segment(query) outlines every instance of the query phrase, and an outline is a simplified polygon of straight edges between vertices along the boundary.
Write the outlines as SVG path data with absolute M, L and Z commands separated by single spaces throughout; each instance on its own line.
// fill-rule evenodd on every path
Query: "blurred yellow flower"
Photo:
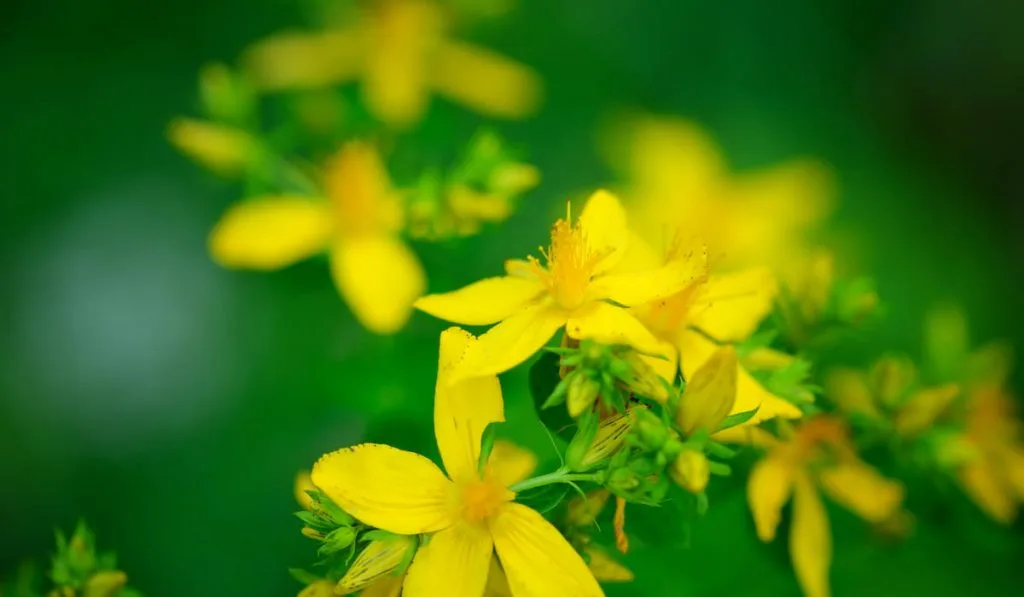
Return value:
M 516 494 L 508 488 L 528 475 L 536 465 L 534 457 L 511 444 L 497 441 L 485 466 L 481 466 L 481 437 L 487 425 L 504 419 L 500 385 L 496 376 L 478 377 L 452 383 L 452 371 L 476 339 L 463 330 L 454 327 L 442 333 L 434 415 L 435 433 L 447 476 L 426 457 L 378 444 L 364 444 L 325 455 L 313 467 L 312 478 L 315 485 L 348 513 L 367 524 L 397 534 L 431 534 L 428 544 L 418 550 L 404 580 L 403 593 L 406 597 L 433 595 L 443 585 L 448 595 L 478 596 L 484 592 L 494 551 L 502 564 L 513 595 L 603 595 L 584 561 L 559 532 L 537 512 L 513 501 Z
M 536 75 L 527 67 L 486 49 L 451 38 L 448 17 L 437 3 L 424 0 L 378 0 L 366 4 L 350 27 L 319 32 L 278 34 L 256 43 L 248 52 L 245 61 L 249 73 L 257 88 L 268 91 L 317 88 L 359 79 L 364 103 L 380 121 L 395 127 L 407 127 L 419 121 L 433 92 L 488 116 L 518 118 L 530 115 L 538 105 L 541 85 Z
M 416 302 L 416 308 L 448 321 L 469 325 L 497 324 L 482 336 L 467 355 L 456 377 L 502 373 L 523 362 L 540 349 L 563 325 L 568 336 L 574 339 L 592 339 L 602 343 L 629 345 L 648 354 L 668 354 L 668 349 L 623 306 L 644 304 L 670 296 L 704 275 L 704 255 L 681 255 L 656 268 L 626 273 L 611 273 L 626 252 L 629 242 L 625 211 L 615 196 L 602 190 L 591 195 L 577 223 L 571 224 L 571 214 L 556 223 L 551 232 L 551 245 L 544 253 L 546 267 L 535 258 L 506 261 L 507 276 L 485 279 L 453 292 L 425 296 Z
M 960 387 L 956 384 L 919 388 L 915 385 L 916 369 L 908 360 L 894 357 L 884 357 L 876 362 L 868 373 L 847 368 L 838 368 L 829 372 L 825 381 L 826 396 L 846 415 L 858 415 L 886 425 L 891 424 L 898 435 L 905 437 L 917 435 L 929 429 L 960 394 Z
M 231 126 L 203 120 L 182 117 L 174 119 L 169 126 L 167 133 L 169 141 L 180 151 L 201 165 L 222 176 L 239 175 L 256 156 L 259 150 L 259 143 L 254 137 L 245 131 Z
M 778 269 L 803 252 L 806 233 L 829 214 L 832 203 L 831 175 L 823 165 L 813 160 L 795 160 L 754 172 L 737 175 L 729 173 L 718 148 L 707 134 L 694 124 L 683 119 L 637 115 L 624 117 L 610 127 L 603 144 L 608 160 L 625 180 L 628 190 L 625 195 L 633 200 L 635 224 L 644 237 L 655 238 L 678 226 L 687 234 L 698 234 L 707 240 L 711 253 L 725 268 L 766 265 Z M 675 214 L 674 218 L 666 220 L 666 214 Z
M 266 196 L 243 201 L 230 208 L 213 230 L 210 237 L 210 250 L 215 260 L 224 267 L 269 270 L 282 268 L 325 251 L 329 253 L 332 277 L 341 295 L 362 325 L 373 332 L 385 334 L 398 331 L 410 317 L 413 302 L 425 289 L 425 275 L 417 257 L 399 236 L 403 223 L 401 205 L 377 153 L 371 146 L 352 141 L 330 159 L 323 174 L 323 186 L 327 199 L 299 196 Z
M 759 539 L 766 542 L 774 540 L 784 504 L 792 497 L 794 502 L 790 534 L 790 554 L 801 589 L 806 597 L 826 597 L 830 594 L 828 574 L 832 556 L 832 538 L 826 511 L 819 494 L 819 488 L 841 505 L 869 522 L 882 523 L 891 519 L 899 510 L 904 492 L 900 484 L 882 476 L 856 455 L 844 424 L 839 420 L 825 415 L 802 422 L 788 441 L 781 441 L 760 428 L 733 428 L 718 434 L 720 440 L 750 444 L 767 449 L 767 453 L 754 467 L 748 480 L 747 495 Z
M 672 345 L 678 352 L 678 365 L 687 381 L 713 356 L 720 343 L 734 343 L 747 339 L 770 312 L 776 295 L 776 285 L 773 275 L 765 268 L 752 268 L 731 273 L 698 276 L 670 296 L 636 306 L 631 311 L 657 338 Z M 777 417 L 800 418 L 801 412 L 797 406 L 769 392 L 733 357 L 736 369 L 736 400 L 730 414 L 759 409 L 750 424 Z M 683 235 L 677 232 L 660 257 L 650 246 L 635 238 L 627 267 L 643 269 L 665 267 L 683 255 L 694 253 L 702 249 L 686 247 L 688 243 L 682 241 Z M 647 363 L 667 381 L 675 377 L 677 362 L 675 358 L 668 361 L 646 358 Z
M 965 433 L 954 441 L 962 442 L 965 451 L 964 462 L 956 470 L 957 477 L 966 494 L 992 519 L 1003 524 L 1011 524 L 1015 519 L 1019 508 L 1024 502 L 1024 426 L 1016 416 L 1014 400 L 996 385 L 981 385 L 970 391 Z

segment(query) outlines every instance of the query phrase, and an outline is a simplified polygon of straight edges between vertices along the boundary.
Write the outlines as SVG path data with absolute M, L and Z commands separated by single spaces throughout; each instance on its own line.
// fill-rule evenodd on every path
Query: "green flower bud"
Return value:
M 669 430 L 658 416 L 648 410 L 644 410 L 636 413 L 636 420 L 633 428 L 637 438 L 641 444 L 647 451 L 654 452 L 658 451 L 666 442 L 669 438 Z
M 573 419 L 577 418 L 586 410 L 592 406 L 600 393 L 601 385 L 598 381 L 581 371 L 577 371 L 573 375 L 568 387 L 567 398 L 567 406 L 569 414 Z
M 353 528 L 346 526 L 342 526 L 329 532 L 323 539 L 323 544 L 319 551 L 323 554 L 328 554 L 337 552 L 349 547 L 356 538 L 356 533 Z
M 104 571 L 100 571 L 92 575 L 86 582 L 83 589 L 83 597 L 115 597 L 125 585 L 127 581 L 127 577 L 124 572 L 115 570 L 108 570 Z

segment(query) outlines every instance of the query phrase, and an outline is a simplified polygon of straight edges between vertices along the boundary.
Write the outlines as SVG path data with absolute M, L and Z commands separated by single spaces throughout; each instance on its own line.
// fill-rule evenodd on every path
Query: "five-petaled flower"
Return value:
M 453 292 L 425 296 L 415 303 L 417 308 L 442 319 L 466 325 L 496 325 L 480 337 L 456 373 L 455 378 L 502 373 L 523 362 L 540 349 L 561 327 L 572 339 L 592 339 L 602 343 L 629 345 L 645 353 L 666 355 L 671 349 L 653 335 L 626 307 L 648 303 L 671 296 L 705 274 L 705 262 L 703 252 L 680 254 L 659 267 L 622 273 L 612 272 L 626 253 L 630 240 L 625 211 L 616 197 L 600 189 L 590 197 L 577 222 L 573 224 L 569 215 L 555 224 L 551 232 L 551 244 L 544 254 L 546 265 L 535 258 L 506 261 L 506 276 L 485 279 Z
M 476 597 L 484 592 L 494 552 L 499 560 L 515 597 L 538 597 L 550 595 L 595 596 L 603 594 L 586 563 L 552 524 L 531 508 L 515 502 L 516 495 L 509 487 L 525 478 L 536 465 L 533 456 L 508 443 L 496 442 L 486 464 L 481 467 L 481 439 L 487 425 L 504 419 L 500 384 L 495 376 L 477 377 L 453 383 L 450 375 L 475 341 L 471 334 L 454 327 L 442 333 L 434 413 L 435 433 L 447 476 L 426 457 L 378 444 L 363 444 L 324 455 L 313 467 L 311 478 L 316 486 L 347 512 L 364 523 L 400 535 L 430 534 L 428 543 L 417 552 L 403 582 L 403 596 L 435 595 L 443 585 L 446 595 Z
M 767 454 L 755 465 L 748 480 L 747 493 L 758 536 L 763 542 L 773 541 L 783 507 L 792 494 L 793 510 L 789 545 L 792 562 L 803 593 L 808 597 L 826 597 L 830 594 L 828 576 L 832 553 L 831 533 L 825 508 L 819 495 L 819 488 L 837 502 L 867 521 L 881 523 L 898 514 L 904 491 L 900 484 L 882 476 L 857 456 L 849 439 L 847 430 L 840 420 L 827 416 L 821 416 L 802 422 L 789 440 L 781 441 L 760 427 L 736 427 L 717 434 L 716 439 L 750 444 L 767 449 Z
M 332 277 L 340 293 L 362 325 L 374 332 L 386 334 L 398 331 L 408 321 L 414 300 L 425 290 L 425 275 L 417 257 L 398 235 L 404 223 L 401 202 L 376 151 L 369 145 L 351 141 L 329 160 L 323 174 L 323 189 L 326 199 L 291 195 L 260 197 L 238 203 L 229 209 L 211 233 L 210 250 L 215 260 L 225 267 L 270 270 L 278 269 L 323 252 L 329 253 Z
M 367 4 L 351 26 L 319 32 L 278 34 L 261 41 L 250 48 L 246 60 L 247 69 L 257 88 L 268 91 L 319 88 L 356 79 L 360 79 L 363 99 L 373 114 L 383 122 L 395 127 L 406 127 L 418 122 L 427 106 L 431 91 L 486 115 L 513 118 L 529 115 L 537 107 L 541 85 L 536 75 L 527 67 L 486 49 L 452 38 L 449 33 L 450 24 L 439 4 L 424 0 L 378 0 Z

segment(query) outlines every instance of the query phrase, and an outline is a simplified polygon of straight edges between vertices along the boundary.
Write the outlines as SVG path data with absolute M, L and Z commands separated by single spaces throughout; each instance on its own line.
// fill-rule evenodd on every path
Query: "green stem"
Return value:
M 594 473 L 570 473 L 567 468 L 563 467 L 550 473 L 524 480 L 509 487 L 510 490 L 517 493 L 527 490 L 551 484 L 560 483 L 568 483 L 574 481 L 595 481 L 598 475 Z

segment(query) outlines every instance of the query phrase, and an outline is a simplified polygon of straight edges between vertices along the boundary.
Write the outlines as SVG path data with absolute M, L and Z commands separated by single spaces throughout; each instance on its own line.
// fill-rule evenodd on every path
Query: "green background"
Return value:
M 309 262 L 272 275 L 217 270 L 205 253 L 206 233 L 239 189 L 201 171 L 167 146 L 163 131 L 172 116 L 195 112 L 195 74 L 204 61 L 234 59 L 248 41 L 303 20 L 309 6 L 269 0 L 164 3 L 9 1 L 0 16 L 3 200 L 0 204 L 0 521 L 0 574 L 27 557 L 43 560 L 52 548 L 52 529 L 86 516 L 104 548 L 116 548 L 133 584 L 149 595 L 290 595 L 298 590 L 285 568 L 309 563 L 314 545 L 299 535 L 291 484 L 294 473 L 328 450 L 369 438 L 432 453 L 430 413 L 440 322 L 418 313 L 403 335 L 375 338 L 359 328 L 338 298 L 322 262 Z M 544 181 L 503 228 L 461 242 L 418 247 L 436 291 L 499 272 L 502 258 L 529 253 L 541 242 L 560 203 L 611 180 L 594 147 L 596 125 L 614 109 L 639 107 L 694 118 L 715 134 L 735 168 L 743 170 L 798 156 L 815 155 L 835 166 L 842 200 L 826 235 L 858 269 L 874 274 L 889 317 L 842 356 L 859 363 L 886 348 L 918 352 L 923 312 L 938 301 L 954 300 L 967 307 L 975 339 L 1024 340 L 1018 309 L 1024 274 L 1020 166 L 1024 10 L 1019 3 L 756 0 L 656 2 L 528 1 L 508 18 L 465 34 L 536 67 L 546 81 L 547 103 L 537 118 L 497 128 L 543 170 Z M 925 485 L 910 490 L 920 525 L 904 544 L 882 544 L 850 514 L 830 506 L 836 545 L 832 581 L 835 595 L 1014 595 L 1024 550 L 1020 524 L 1007 530 L 987 521 L 955 491 L 940 496 Z M 797 595 L 783 536 L 767 547 L 756 541 L 739 479 L 718 484 L 707 517 L 694 526 L 690 549 L 638 545 L 626 558 L 639 580 L 608 593 L 655 595 Z M 414 137 L 426 156 L 452 154 L 482 120 L 436 101 L 430 119 Z M 503 376 L 509 415 L 521 439 L 540 452 L 546 445 L 530 409 L 524 370 Z M 664 524 L 659 511 L 633 511 L 629 521 L 638 528 Z

